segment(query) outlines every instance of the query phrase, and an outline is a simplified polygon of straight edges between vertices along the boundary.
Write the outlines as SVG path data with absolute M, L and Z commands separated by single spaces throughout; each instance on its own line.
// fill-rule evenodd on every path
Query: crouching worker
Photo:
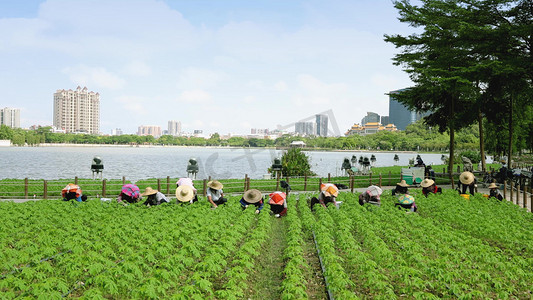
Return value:
M 152 206 L 159 205 L 163 203 L 169 203 L 169 201 L 164 194 L 160 192 L 157 190 L 152 189 L 151 187 L 146 187 L 145 192 L 140 195 L 142 196 L 146 196 L 147 198 L 145 202 L 143 204 L 148 206 Z
M 364 205 L 365 203 L 369 203 L 373 205 L 379 206 L 381 205 L 380 198 L 381 193 L 382 195 L 382 190 L 379 186 L 372 185 L 367 188 L 365 192 L 361 193 L 359 196 L 359 203 L 360 205 Z
M 195 198 L 198 202 L 196 192 L 191 186 L 187 185 L 181 185 L 176 189 L 176 193 L 177 203 L 188 203 L 192 204 L 195 200 Z
M 62 189 L 61 196 L 62 194 L 63 201 L 75 200 L 79 202 L 85 201 L 87 200 L 87 196 L 83 195 L 82 192 L 81 188 L 77 185 L 72 183 L 69 183 L 66 187 Z
M 255 211 L 256 215 L 257 213 L 258 215 L 263 208 L 264 204 L 262 197 L 262 195 L 260 191 L 256 189 L 250 189 L 243 194 L 243 196 L 240 201 L 241 206 L 244 211 L 247 208 L 251 205 L 255 206 L 256 210 Z
M 177 182 L 177 188 L 179 188 L 181 186 L 187 186 L 191 187 L 194 193 L 194 195 L 193 197 L 190 201 L 190 203 L 193 203 L 198 201 L 197 193 L 197 189 L 194 186 L 193 182 L 191 178 L 180 178 Z M 176 194 L 178 194 L 178 192 L 176 189 Z
M 117 202 L 120 203 L 124 203 L 121 201 L 124 201 L 130 203 L 135 203 L 139 201 L 140 197 L 140 191 L 138 187 L 134 184 L 126 184 L 122 186 L 121 192 L 117 198 Z
M 269 195 L 269 202 L 270 206 L 271 214 L 278 218 L 287 214 L 287 207 L 286 194 L 282 192 L 278 191 L 274 192 Z
M 469 189 L 469 193 L 474 196 L 474 191 L 476 186 L 477 181 L 473 173 L 466 171 L 462 173 L 461 172 L 459 179 L 459 180 L 461 184 L 461 189 L 460 193 L 462 194 L 466 194 L 467 187 Z
M 338 195 L 338 189 L 334 184 L 330 183 L 325 183 L 327 184 L 322 184 L 320 188 L 321 191 L 318 198 L 314 197 L 311 200 L 311 210 L 313 210 L 315 204 L 319 203 L 319 204 L 325 208 L 327 208 L 326 204 L 329 203 L 333 203 L 336 207 L 337 205 L 336 198 Z
M 436 186 L 434 180 L 427 178 L 421 182 L 422 192 L 427 198 L 430 193 L 436 194 L 437 193 L 442 193 L 442 189 Z
M 416 212 L 417 210 L 417 206 L 416 206 L 414 197 L 410 195 L 405 194 L 400 196 L 399 195 L 398 202 L 394 204 L 399 208 L 397 209 L 407 209 L 411 212 Z
M 408 188 L 409 186 L 406 182 L 405 180 L 401 180 L 400 182 L 396 184 L 396 186 L 392 191 L 392 195 L 394 196 L 397 194 L 409 194 Z
M 208 187 L 206 194 L 208 200 L 214 208 L 216 208 L 220 205 L 227 203 L 227 199 L 225 197 L 224 199 L 224 194 L 222 188 L 223 188 L 223 184 L 216 180 L 211 180 L 213 181 L 209 181 L 207 185 Z
M 503 200 L 503 197 L 499 191 L 499 187 L 495 183 L 491 183 L 488 187 L 490 192 L 489 194 L 489 198 L 492 197 L 493 197 L 501 201 Z

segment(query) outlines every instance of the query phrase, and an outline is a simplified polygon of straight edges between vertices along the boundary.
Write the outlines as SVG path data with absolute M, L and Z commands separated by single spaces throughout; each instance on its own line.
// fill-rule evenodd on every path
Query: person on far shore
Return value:
M 381 193 L 382 195 L 382 190 L 379 186 L 372 185 L 367 188 L 365 192 L 361 193 L 359 196 L 359 203 L 362 207 L 365 203 L 367 203 L 374 205 L 379 206 L 381 205 L 380 198 Z M 407 191 L 407 189 L 404 190 Z
M 397 194 L 409 194 L 408 188 L 409 186 L 406 182 L 405 180 L 401 180 L 400 182 L 396 184 L 396 186 L 392 191 L 392 195 L 394 196 Z
M 467 187 L 469 189 L 469 193 L 474 196 L 474 192 L 476 185 L 477 182 L 475 177 L 474 174 L 468 171 L 464 171 L 466 172 L 461 173 L 459 178 L 461 185 L 461 189 L 460 193 L 462 194 L 466 194 Z
M 72 183 L 69 183 L 66 187 L 62 189 L 61 193 L 63 200 L 64 201 L 75 200 L 78 202 L 86 201 L 87 200 L 87 196 L 83 195 L 81 188 L 77 185 Z
M 256 189 L 250 189 L 243 194 L 243 196 L 240 201 L 241 206 L 244 211 L 247 208 L 252 205 L 256 207 L 255 212 L 258 215 L 263 208 L 264 204 L 262 197 L 262 195 L 260 191 Z
M 278 217 L 285 216 L 287 213 L 287 207 L 286 194 L 283 192 L 278 191 L 271 193 L 269 196 L 269 201 L 271 212 L 274 216 L 280 218 Z
M 222 188 L 223 188 L 223 184 L 216 180 L 211 180 L 213 181 L 209 181 L 207 185 L 208 187 L 206 194 L 208 200 L 214 208 L 216 208 L 220 205 L 226 204 L 228 199 L 224 198 L 224 194 Z
M 318 197 L 319 198 L 315 197 L 311 198 L 311 210 L 313 210 L 315 204 L 319 204 L 325 208 L 327 208 L 326 204 L 329 203 L 333 203 L 336 207 L 337 205 L 336 198 L 338 195 L 338 190 L 337 186 L 331 183 L 326 183 L 321 185 L 320 189 L 321 191 Z
M 145 192 L 140 195 L 144 196 L 148 196 L 146 200 L 143 204 L 148 206 L 152 206 L 159 205 L 163 203 L 169 203 L 169 201 L 164 194 L 160 192 L 157 190 L 152 189 L 151 187 L 146 187 Z
M 497 185 L 493 182 L 488 187 L 490 192 L 489 194 L 489 198 L 492 197 L 493 197 L 501 201 L 503 200 L 503 197 L 499 191 L 499 186 Z
M 436 186 L 434 180 L 427 178 L 421 182 L 422 192 L 427 198 L 430 193 L 436 194 L 437 193 L 442 193 L 442 189 Z
M 197 202 L 198 200 L 197 194 L 197 190 L 194 186 L 192 179 L 190 178 L 184 177 L 186 178 L 180 178 L 177 182 L 177 188 L 179 188 L 181 186 L 190 186 L 192 189 L 194 193 L 194 197 L 191 199 L 191 203 Z M 176 191 L 176 195 L 178 193 L 177 189 Z

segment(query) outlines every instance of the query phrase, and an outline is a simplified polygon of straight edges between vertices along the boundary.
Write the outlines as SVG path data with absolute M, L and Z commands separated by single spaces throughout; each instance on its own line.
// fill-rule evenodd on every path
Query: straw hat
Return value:
M 223 188 L 223 184 L 216 180 L 211 180 L 213 181 L 209 181 L 207 185 L 210 188 L 217 190 L 219 190 Z
M 427 178 L 425 179 L 420 183 L 421 187 L 429 187 L 436 183 L 432 180 Z
M 144 190 L 146 191 L 140 195 L 143 196 L 147 196 L 152 195 L 158 193 L 158 190 L 155 190 L 150 187 L 148 187 Z
M 333 184 L 329 184 L 323 184 L 322 183 L 321 190 L 327 198 L 328 197 L 332 196 L 337 197 L 338 195 L 338 188 Z
M 475 178 L 473 173 L 467 171 L 462 173 L 461 172 L 459 179 L 462 184 L 469 185 L 473 182 L 474 182 Z
M 406 182 L 405 180 L 401 180 L 400 182 L 395 185 L 397 185 L 403 187 L 409 187 L 409 186 Z
M 260 201 L 262 199 L 262 195 L 260 191 L 256 189 L 250 189 L 244 193 L 243 198 L 247 203 L 256 203 Z
M 492 183 L 488 186 L 489 189 L 498 188 L 499 188 L 498 184 L 497 186 L 494 182 Z
M 286 194 L 283 192 L 274 192 L 269 195 L 269 204 L 281 205 L 284 201 L 286 198 Z
M 178 201 L 183 202 L 189 202 L 194 196 L 194 191 L 191 186 L 185 185 L 180 185 L 176 190 L 176 197 Z

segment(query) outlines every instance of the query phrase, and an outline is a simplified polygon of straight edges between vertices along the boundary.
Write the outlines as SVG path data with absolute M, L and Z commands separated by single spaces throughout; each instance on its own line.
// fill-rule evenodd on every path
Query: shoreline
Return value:
M 221 146 L 197 146 L 175 145 L 136 145 L 114 144 L 85 144 L 63 143 L 44 143 L 32 146 L 17 146 L 13 145 L 4 147 L 7 148 L 37 148 L 42 147 L 46 148 L 53 147 L 93 148 L 105 147 L 114 148 L 192 148 L 223 149 L 252 149 L 256 150 L 260 149 L 269 150 L 279 150 L 281 151 L 289 149 L 289 147 L 243 147 Z M 414 153 L 425 154 L 423 153 L 434 154 L 448 154 L 448 152 L 431 152 L 419 151 L 397 150 L 371 150 L 349 149 L 328 149 L 320 148 L 316 149 L 308 148 L 302 148 L 302 151 L 311 152 L 344 152 L 367 153 Z

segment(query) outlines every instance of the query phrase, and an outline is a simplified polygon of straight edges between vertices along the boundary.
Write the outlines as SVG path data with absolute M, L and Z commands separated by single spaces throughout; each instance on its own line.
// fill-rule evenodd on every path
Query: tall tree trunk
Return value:
M 510 104 L 509 121 L 509 130 L 508 149 L 508 162 L 507 164 L 509 169 L 513 168 L 512 167 L 511 163 L 512 159 L 512 151 L 513 131 L 513 113 L 514 109 L 513 108 L 515 93 L 511 92 Z
M 454 151 L 455 137 L 454 139 L 455 131 L 455 109 L 454 105 L 455 103 L 454 98 L 455 97 L 451 96 L 450 115 L 450 121 L 449 125 L 450 135 L 450 153 L 448 169 L 449 176 L 452 186 L 452 190 L 454 187 L 453 175 L 454 157 Z
M 481 109 L 478 109 L 478 121 L 479 125 L 480 145 L 481 162 L 482 166 L 482 172 L 486 172 L 485 152 L 484 151 L 484 135 L 482 121 L 483 120 L 482 116 Z

